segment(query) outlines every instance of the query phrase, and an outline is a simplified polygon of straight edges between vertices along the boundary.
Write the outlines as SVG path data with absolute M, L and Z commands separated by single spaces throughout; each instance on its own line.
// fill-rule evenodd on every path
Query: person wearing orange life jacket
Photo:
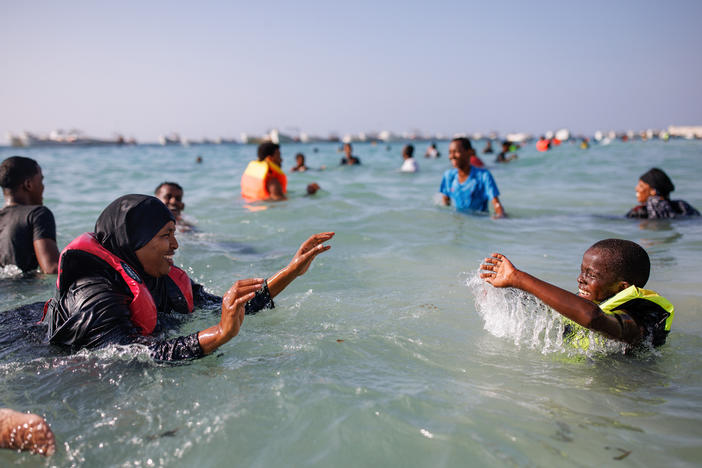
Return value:
M 536 145 L 536 149 L 541 152 L 543 152 L 549 150 L 551 146 L 551 142 L 543 136 L 541 136 L 537 142 Z
M 254 313 L 266 307 L 273 307 L 272 299 L 297 277 L 305 273 L 315 256 L 330 248 L 322 244 L 335 234 L 327 232 L 314 235 L 304 242 L 289 265 L 268 279 L 254 278 L 237 281 L 222 298 L 205 292 L 202 286 L 191 281 L 183 270 L 173 267 L 172 257 L 178 245 L 175 235 L 175 218 L 163 203 L 154 197 L 143 195 L 127 195 L 114 200 L 97 219 L 94 233 L 86 233 L 71 242 L 61 255 L 55 296 L 46 303 L 44 320 L 48 325 L 48 337 L 51 344 L 67 347 L 73 350 L 111 345 L 140 344 L 147 346 L 153 358 L 159 360 L 195 359 L 209 354 L 238 334 L 245 313 Z M 179 314 L 191 313 L 194 307 L 221 304 L 221 317 L 218 324 L 187 336 L 165 339 L 160 336 L 167 323 Z
M 282 157 L 279 145 L 271 142 L 264 142 L 259 145 L 258 150 L 258 160 L 250 162 L 242 175 L 241 182 L 241 192 L 243 197 L 250 201 L 265 200 L 271 200 L 278 201 L 287 199 L 287 178 L 281 168 L 282 162 Z

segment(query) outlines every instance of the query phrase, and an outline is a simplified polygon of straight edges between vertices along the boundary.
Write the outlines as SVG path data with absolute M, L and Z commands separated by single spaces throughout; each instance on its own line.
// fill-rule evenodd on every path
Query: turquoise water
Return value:
M 460 466 L 695 466 L 702 457 L 702 361 L 702 291 L 699 284 L 702 220 L 640 222 L 621 217 L 635 203 L 634 188 L 639 175 L 654 165 L 664 168 L 676 184 L 674 195 L 702 208 L 702 143 L 691 141 L 613 143 L 583 151 L 568 143 L 544 155 L 526 147 L 516 162 L 498 167 L 486 156 L 510 219 L 458 214 L 434 202 L 442 171 L 448 168 L 447 142 L 440 143 L 441 160 L 424 160 L 425 144 L 417 144 L 419 174 L 399 174 L 401 145 L 354 145 L 363 167 L 339 167 L 336 144 L 282 145 L 285 170 L 292 166 L 295 152 L 303 151 L 311 167 L 328 166 L 327 170 L 288 174 L 291 200 L 251 212 L 239 197 L 239 177 L 256 150 L 254 146 L 227 146 L 30 149 L 18 153 L 38 159 L 46 178 L 45 202 L 56 215 L 59 247 L 92 227 L 99 212 L 115 197 L 130 192 L 149 193 L 163 180 L 176 180 L 185 187 L 186 214 L 197 226 L 197 232 L 179 235 L 180 248 L 174 259 L 210 290 L 221 295 L 237 278 L 270 275 L 286 264 L 301 242 L 313 232 L 335 230 L 332 248 L 317 259 L 310 270 L 277 298 L 276 308 L 245 319 L 240 335 L 208 358 L 180 365 L 153 364 L 138 348 L 116 348 L 64 356 L 49 348 L 26 345 L 16 323 L 0 320 L 0 337 L 21 336 L 0 352 L 0 404 L 45 415 L 55 432 L 59 450 L 50 460 L 7 451 L 0 453 L 0 466 Z M 507 254 L 518 267 L 573 291 L 583 250 L 606 236 L 626 238 L 643 244 L 652 258 L 652 275 L 648 285 L 677 305 L 673 329 L 664 348 L 638 356 L 625 356 L 615 347 L 589 356 L 573 354 L 551 339 L 558 325 L 549 310 L 517 293 L 482 286 L 473 278 L 481 260 L 493 250 Z M 55 277 L 18 280 L 5 271 L 0 280 L 0 311 L 51 296 Z M 216 324 L 217 314 L 201 310 L 181 325 L 181 335 Z M 316 197 L 303 197 L 305 185 L 316 180 L 324 189 Z M 26 325 L 28 336 L 44 333 L 41 326 Z M 19 152 L 2 148 L 0 159 Z

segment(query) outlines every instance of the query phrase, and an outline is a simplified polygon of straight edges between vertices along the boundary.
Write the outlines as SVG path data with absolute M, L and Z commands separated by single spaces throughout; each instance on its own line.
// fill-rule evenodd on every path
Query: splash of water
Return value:
M 0 279 L 4 279 L 17 277 L 23 274 L 22 270 L 16 265 L 7 265 L 0 268 Z
M 597 333 L 589 331 L 590 348 L 586 350 L 570 345 L 563 340 L 566 323 L 562 316 L 537 298 L 530 294 L 515 288 L 496 288 L 486 282 L 476 273 L 467 276 L 466 285 L 474 295 L 476 310 L 484 321 L 484 329 L 496 337 L 512 339 L 515 345 L 540 350 L 543 354 L 554 353 L 566 353 L 570 355 L 586 355 L 624 353 L 627 347 L 622 343 L 603 338 Z

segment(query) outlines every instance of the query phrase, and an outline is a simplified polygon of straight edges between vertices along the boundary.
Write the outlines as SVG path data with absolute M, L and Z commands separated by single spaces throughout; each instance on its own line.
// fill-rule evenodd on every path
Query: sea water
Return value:
M 0 452 L 0 466 L 486 466 L 695 466 L 702 460 L 702 289 L 700 283 L 702 220 L 642 221 L 622 217 L 635 202 L 634 187 L 640 174 L 654 166 L 664 168 L 676 185 L 676 195 L 702 209 L 702 143 L 694 141 L 636 141 L 582 149 L 568 142 L 544 154 L 527 145 L 512 164 L 496 165 L 492 155 L 483 155 L 497 182 L 508 219 L 461 214 L 435 202 L 442 172 L 449 168 L 447 142 L 440 142 L 441 159 L 423 159 L 427 143 L 415 143 L 420 173 L 400 173 L 402 143 L 353 146 L 363 165 L 339 168 L 338 144 L 283 144 L 283 168 L 290 169 L 296 152 L 303 152 L 312 171 L 288 174 L 289 201 L 249 206 L 240 197 L 240 175 L 257 150 L 252 145 L 152 146 L 93 148 L 0 149 L 1 159 L 17 153 L 37 159 L 45 172 L 45 203 L 55 214 L 59 247 L 92 228 L 99 213 L 112 199 L 127 193 L 152 193 L 158 183 L 171 179 L 185 187 L 185 215 L 197 226 L 194 232 L 180 234 L 175 261 L 212 292 L 222 294 L 238 279 L 271 275 L 287 264 L 302 241 L 315 232 L 336 231 L 330 250 L 317 258 L 308 272 L 276 298 L 276 308 L 246 317 L 239 335 L 207 358 L 176 365 L 152 362 L 140 347 L 116 347 L 67 355 L 39 342 L 45 333 L 45 327 L 0 313 L 0 405 L 44 415 L 56 434 L 58 450 L 50 459 L 7 451 Z M 582 253 L 597 240 L 612 237 L 631 239 L 645 247 L 653 261 L 649 286 L 676 304 L 675 319 L 666 346 L 629 357 L 619 347 L 581 355 L 561 344 L 557 316 L 541 303 L 518 291 L 493 289 L 475 278 L 482 258 L 499 250 L 520 268 L 574 292 Z M 55 277 L 20 278 L 9 268 L 0 272 L 0 311 L 49 298 L 53 292 Z M 189 334 L 217 323 L 217 312 L 197 311 L 173 333 Z M 307 183 L 318 182 L 323 189 L 313 197 L 304 196 Z

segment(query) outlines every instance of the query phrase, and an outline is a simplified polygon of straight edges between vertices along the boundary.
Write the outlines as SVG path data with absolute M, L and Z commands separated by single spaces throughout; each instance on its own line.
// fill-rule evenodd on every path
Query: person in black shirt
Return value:
M 345 143 L 343 147 L 344 152 L 345 156 L 340 159 L 340 165 L 361 165 L 360 159 L 352 154 L 352 147 L 351 143 Z
M 670 193 L 674 191 L 675 187 L 671 180 L 664 171 L 658 168 L 652 168 L 641 176 L 635 188 L 637 200 L 640 204 L 631 209 L 625 217 L 632 218 L 658 219 L 675 218 L 682 216 L 700 216 L 699 211 L 683 200 L 670 200 Z
M 74 246 L 75 240 L 62 253 L 56 293 L 46 306 L 49 343 L 73 349 L 102 347 L 107 345 L 136 343 L 146 345 L 155 360 L 178 360 L 199 358 L 212 352 L 238 334 L 245 313 L 254 313 L 266 307 L 273 308 L 272 299 L 297 277 L 305 273 L 316 256 L 331 247 L 322 245 L 335 234 L 330 232 L 313 235 L 303 243 L 289 264 L 267 280 L 259 278 L 237 281 L 222 298 L 206 293 L 201 285 L 193 283 L 186 277 L 187 287 L 177 284 L 172 274 L 172 257 L 178 245 L 175 235 L 175 218 L 163 203 L 154 197 L 143 195 L 125 195 L 112 202 L 99 216 L 93 233 L 78 237 L 91 239 L 90 249 Z M 158 334 L 174 315 L 191 312 L 193 307 L 211 304 L 221 301 L 221 318 L 218 324 L 188 336 L 164 339 Z M 148 298 L 150 315 L 137 305 L 139 296 Z M 115 260 L 111 267 L 104 257 L 95 256 L 96 248 Z M 144 327 L 140 316 L 154 319 L 150 327 Z M 192 294 L 188 302 L 188 289 Z
M 31 271 L 40 267 L 42 272 L 49 274 L 57 273 L 59 256 L 56 240 L 56 229 L 53 215 L 49 209 L 43 206 L 43 175 L 40 167 L 34 159 L 18 156 L 14 156 L 4 160 L 0 166 L 0 182 L 5 200 L 5 205 L 0 211 L 0 266 L 16 265 L 23 271 Z

